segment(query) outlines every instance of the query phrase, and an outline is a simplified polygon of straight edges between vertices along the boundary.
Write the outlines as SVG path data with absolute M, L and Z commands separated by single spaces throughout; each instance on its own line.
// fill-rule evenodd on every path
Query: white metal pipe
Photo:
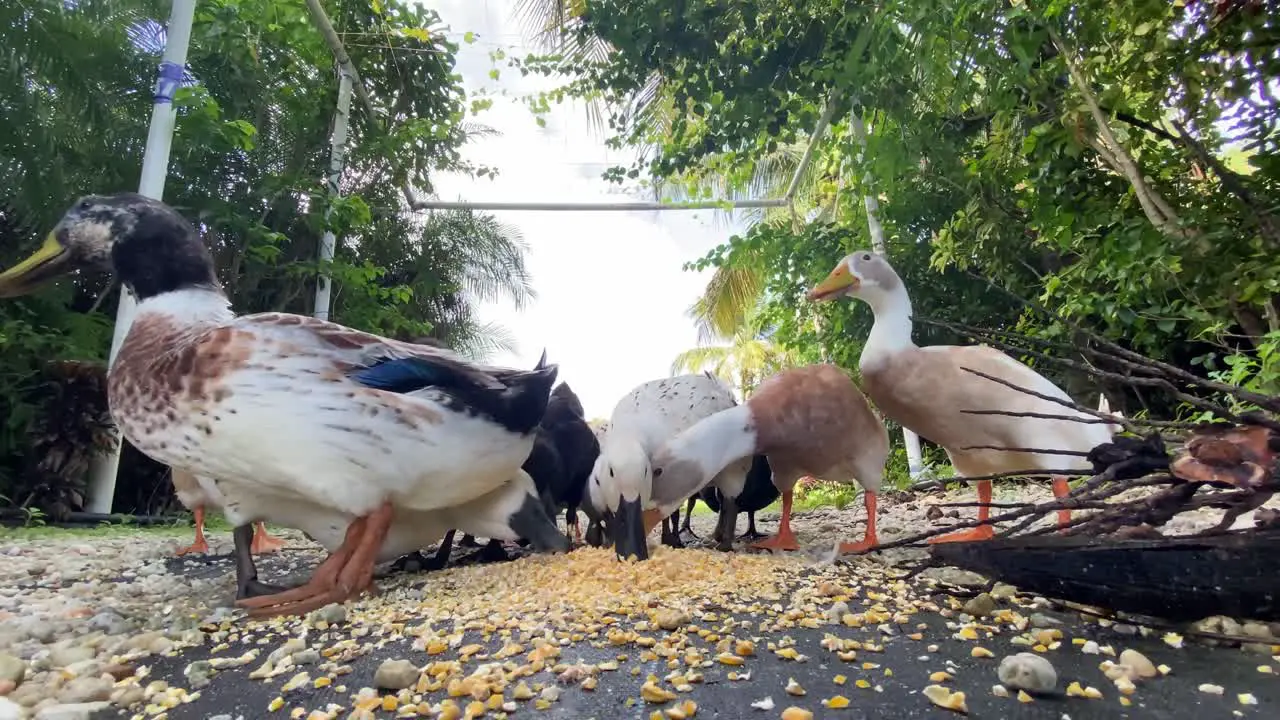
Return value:
M 345 147 L 349 126 L 351 98 L 353 86 L 353 75 L 340 65 L 339 74 L 339 87 L 331 143 L 330 169 L 327 179 L 327 190 L 331 201 L 340 196 L 340 182 L 345 160 Z M 331 293 L 331 278 L 322 269 L 317 278 L 313 314 L 317 319 L 328 320 L 330 315 Z M 318 255 L 318 259 L 322 264 L 331 262 L 334 258 L 336 246 L 336 235 L 331 229 L 326 229 L 321 239 Z M 332 203 L 325 212 L 327 225 L 332 213 Z
M 167 175 L 176 113 L 172 104 L 174 94 L 181 82 L 186 62 L 196 4 L 196 0 L 173 0 L 170 17 L 166 27 L 166 43 L 158 71 L 154 92 L 153 111 L 143 157 L 139 193 L 155 199 L 162 199 Z M 115 451 L 95 456 L 90 469 L 87 512 L 109 513 L 113 502 L 121 445 L 117 429 Z M 108 368 L 113 363 L 131 324 L 136 308 L 136 301 L 131 292 L 122 285 L 108 364 Z
M 716 201 L 677 203 L 667 203 L 643 201 L 588 203 L 560 202 L 507 202 L 416 200 L 412 203 L 413 210 L 450 209 L 464 209 L 492 211 L 647 211 L 785 207 L 790 202 L 784 198 L 762 200 Z

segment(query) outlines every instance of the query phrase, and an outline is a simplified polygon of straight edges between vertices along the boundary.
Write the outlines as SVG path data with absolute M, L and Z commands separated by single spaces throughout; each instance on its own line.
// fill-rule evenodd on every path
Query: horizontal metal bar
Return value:
M 715 201 L 678 203 L 644 202 L 646 201 L 587 203 L 561 202 L 510 202 L 415 200 L 411 205 L 413 210 L 465 209 L 491 211 L 614 211 L 612 212 L 687 210 L 763 208 L 786 207 L 790 201 L 784 198 L 762 200 Z

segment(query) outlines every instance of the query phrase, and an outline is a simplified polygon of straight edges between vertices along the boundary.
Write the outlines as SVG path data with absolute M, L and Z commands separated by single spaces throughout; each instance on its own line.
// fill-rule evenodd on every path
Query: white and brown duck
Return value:
M 1040 394 L 1070 402 L 1069 396 L 1051 381 L 1006 354 L 987 346 L 917 346 L 912 340 L 912 304 L 903 281 L 884 257 L 871 251 L 858 251 L 847 256 L 808 295 L 811 300 L 829 300 L 848 295 L 868 303 L 874 314 L 874 323 L 859 360 L 864 390 L 884 415 L 945 449 L 958 475 L 966 478 L 1021 471 L 1032 476 L 1054 470 L 1091 470 L 1090 462 L 1084 457 L 1036 452 L 1031 450 L 1059 450 L 1084 453 L 1109 440 L 1118 427 L 1066 406 L 1015 390 L 966 371 L 966 367 Z M 994 536 L 993 526 L 985 525 L 935 538 L 935 542 L 985 540 Z M 991 480 L 978 482 L 979 520 L 988 520 L 992 495 Z M 964 412 L 972 410 L 1032 413 L 1076 417 L 1081 421 Z M 1052 476 L 1054 495 L 1061 498 L 1069 492 L 1067 478 Z M 1059 511 L 1060 525 L 1070 521 L 1070 511 Z M 1021 448 L 1013 451 L 987 448 Z
M 876 530 L 877 494 L 881 486 L 890 442 L 884 425 L 849 375 L 835 365 L 820 364 L 784 370 L 761 383 L 751 397 L 742 404 L 711 415 L 671 439 L 653 456 L 654 485 L 672 497 L 684 497 L 704 486 L 720 469 L 758 454 L 765 456 L 783 500 L 781 521 L 776 535 L 755 543 L 754 547 L 779 550 L 796 550 L 800 547 L 790 524 L 795 482 L 806 476 L 860 485 L 864 490 L 864 502 L 868 516 L 866 534 L 861 542 L 841 544 L 840 552 L 861 552 L 877 545 Z M 736 496 L 721 492 L 721 523 L 731 523 L 737 514 Z M 732 532 L 732 525 L 717 528 L 721 536 Z

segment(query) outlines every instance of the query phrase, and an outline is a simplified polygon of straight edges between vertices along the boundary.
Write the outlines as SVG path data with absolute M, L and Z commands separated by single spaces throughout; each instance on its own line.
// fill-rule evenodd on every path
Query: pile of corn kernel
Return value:
M 754 657 L 768 653 L 787 662 L 808 661 L 788 632 L 796 628 L 823 629 L 820 663 L 837 663 L 863 677 L 834 676 L 833 683 L 849 693 L 884 691 L 876 678 L 892 676 L 892 670 L 872 661 L 892 636 L 919 644 L 930 656 L 941 648 L 926 638 L 921 612 L 946 618 L 951 640 L 971 645 L 969 656 L 999 661 L 987 646 L 1000 641 L 1045 655 L 1083 645 L 1058 630 L 1032 627 L 1017 600 L 979 619 L 961 615 L 961 601 L 951 597 L 939 607 L 893 571 L 872 563 L 814 567 L 798 558 L 662 548 L 644 562 L 619 562 L 610 549 L 582 548 L 566 555 L 533 555 L 510 563 L 457 567 L 424 576 L 406 575 L 390 579 L 379 593 L 350 606 L 351 615 L 341 628 L 318 617 L 224 622 L 213 632 L 213 668 L 254 667 L 249 677 L 280 688 L 263 715 L 301 720 L 370 719 L 378 716 L 505 720 L 509 715 L 555 710 L 570 692 L 595 692 L 603 674 L 632 675 L 626 708 L 645 707 L 649 720 L 691 720 L 699 713 L 693 694 L 711 672 L 734 684 L 750 680 Z M 355 661 L 380 647 L 402 647 L 410 678 L 407 687 L 378 689 L 345 686 Z M 750 703 L 763 717 L 810 720 L 815 713 L 801 705 L 837 710 L 856 702 L 843 694 L 813 698 L 791 677 L 785 686 L 786 708 L 767 697 Z M 959 713 L 968 712 L 965 693 L 945 686 L 955 680 L 953 673 L 938 669 L 920 693 L 932 704 Z M 167 709 L 200 696 L 156 681 L 146 686 L 148 704 L 136 718 L 164 718 Z M 299 688 L 328 688 L 335 695 L 322 709 L 308 709 Z M 1094 702 L 1103 699 L 1104 692 L 1073 682 L 1066 695 Z M 300 666 L 292 660 L 300 649 L 315 649 L 320 661 Z M 583 661 L 585 647 L 604 649 L 607 660 Z M 1117 682 L 1119 704 L 1128 706 L 1133 689 Z M 135 676 L 118 684 L 145 682 L 146 667 Z M 1032 703 L 1032 696 L 1018 690 L 1017 700 Z M 864 630 L 855 640 L 846 629 Z M 991 694 L 1010 696 L 1000 685 Z M 1258 702 L 1241 695 L 1241 705 Z

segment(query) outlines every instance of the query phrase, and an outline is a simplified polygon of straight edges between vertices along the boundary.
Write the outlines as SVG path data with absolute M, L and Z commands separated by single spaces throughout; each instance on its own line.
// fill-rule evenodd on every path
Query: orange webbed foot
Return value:
M 994 528 L 988 524 L 974 528 L 955 532 L 931 538 L 927 541 L 930 544 L 961 542 L 985 541 L 994 538 Z

